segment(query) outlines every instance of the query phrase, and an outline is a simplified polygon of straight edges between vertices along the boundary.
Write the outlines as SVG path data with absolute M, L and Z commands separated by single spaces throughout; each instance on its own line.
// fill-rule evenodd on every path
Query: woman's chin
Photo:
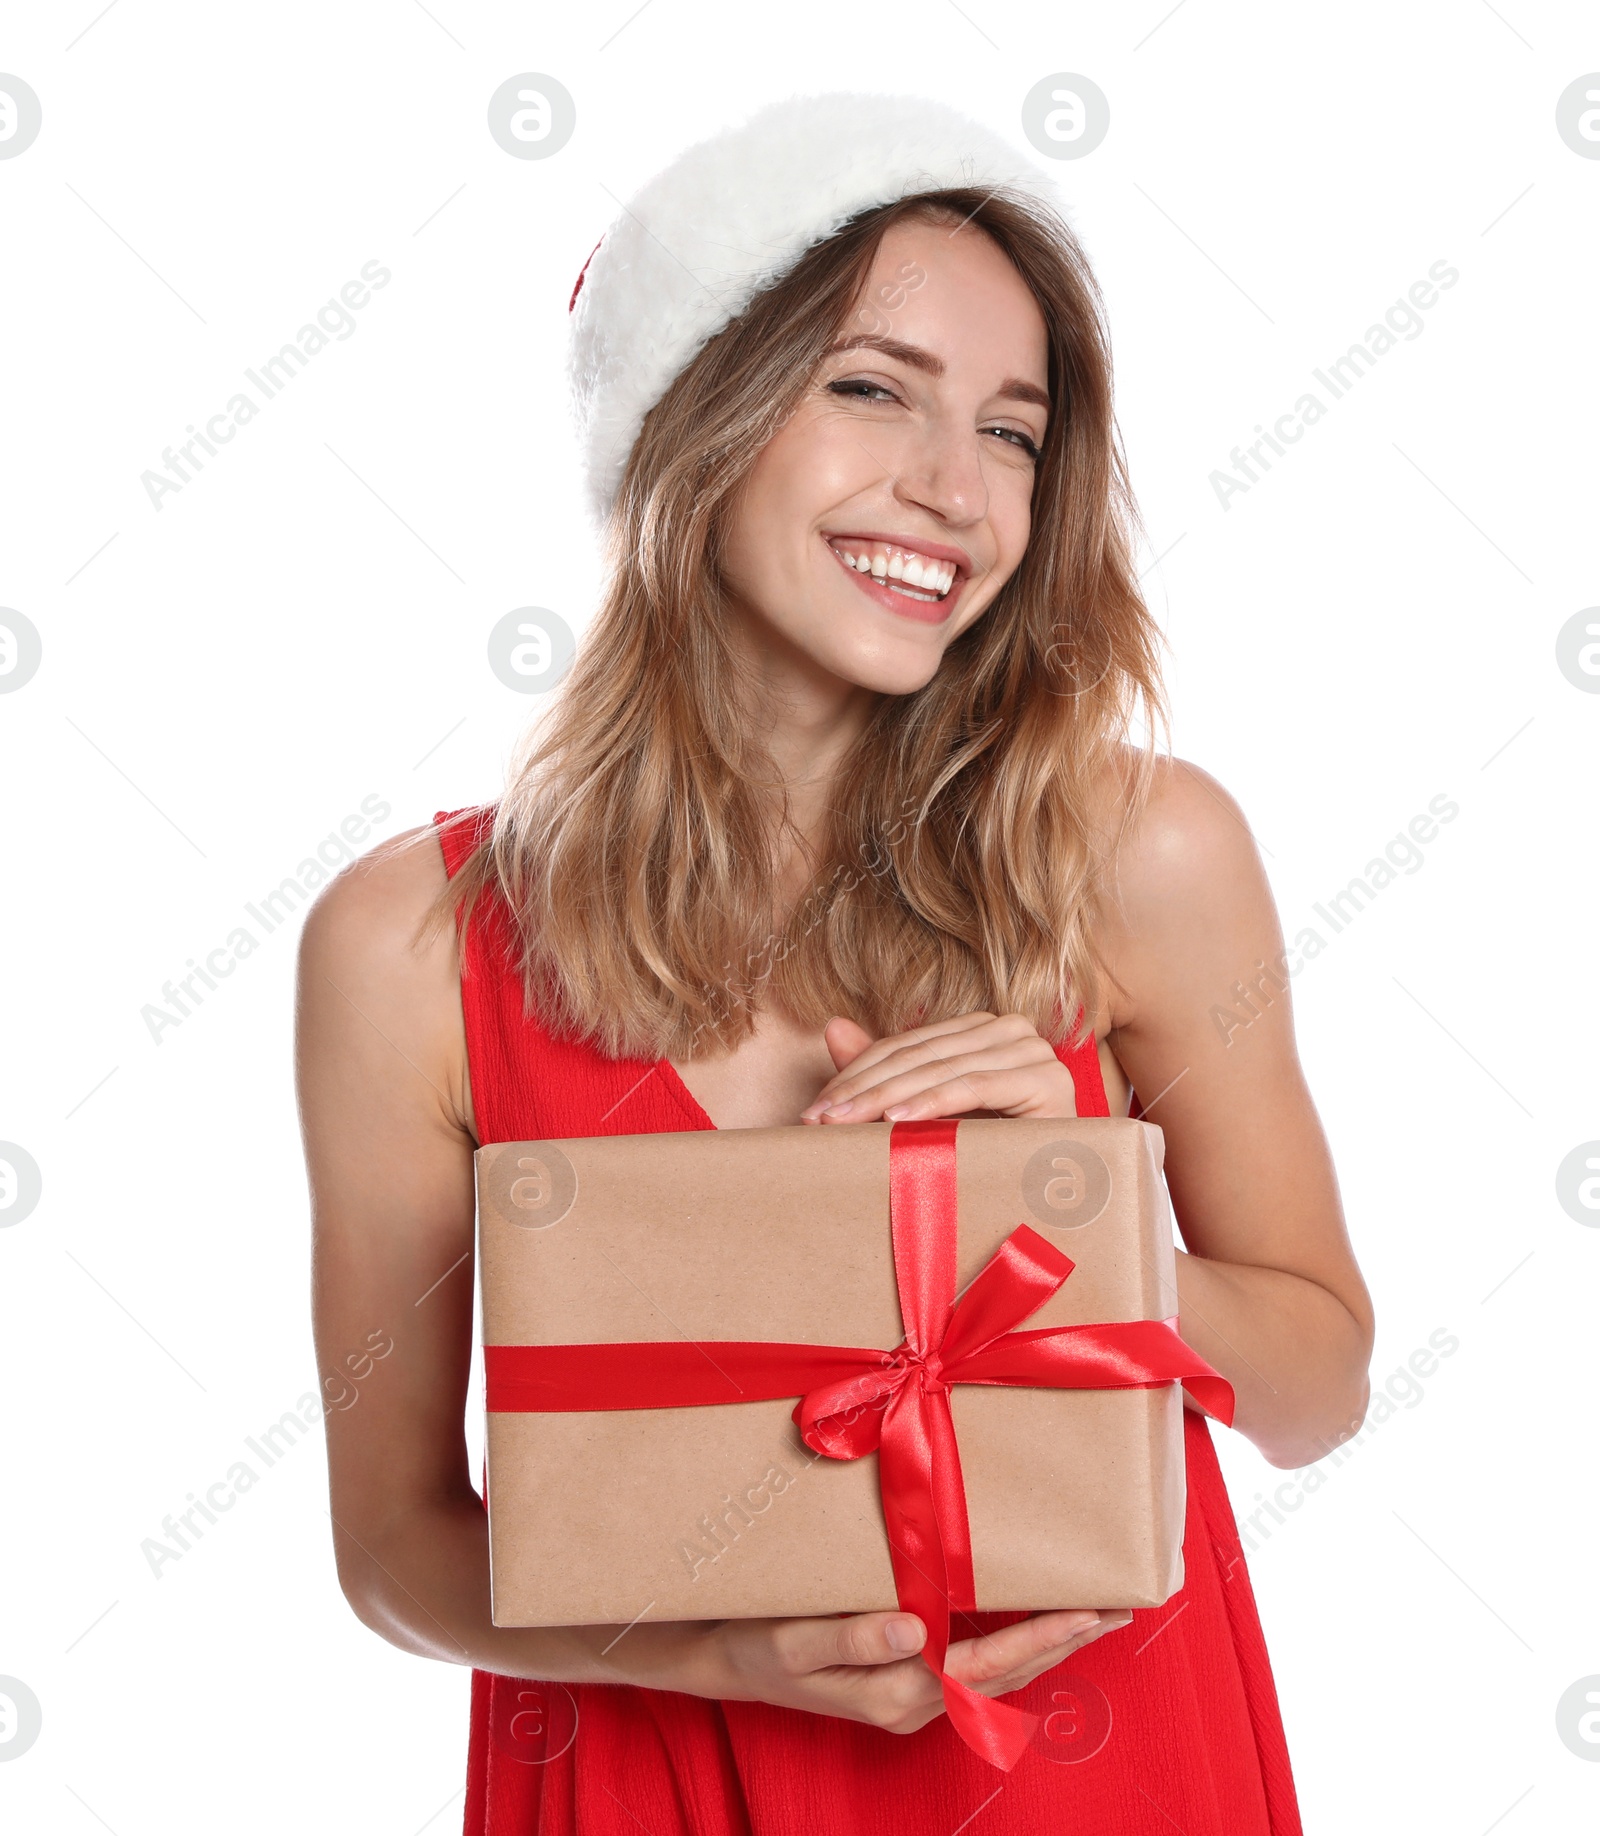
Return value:
M 927 686 L 937 672 L 947 644 L 934 627 L 919 621 L 906 621 L 906 631 L 885 631 L 880 620 L 863 629 L 830 613 L 827 617 L 781 619 L 759 614 L 748 621 L 758 648 L 767 648 L 777 656 L 787 655 L 792 667 L 835 679 L 842 687 L 895 696 L 912 695 Z
M 880 654 L 864 657 L 836 658 L 817 658 L 819 663 L 851 686 L 882 695 L 901 696 L 913 694 L 926 687 L 936 673 L 943 653 L 929 648 L 920 653 L 902 656 Z

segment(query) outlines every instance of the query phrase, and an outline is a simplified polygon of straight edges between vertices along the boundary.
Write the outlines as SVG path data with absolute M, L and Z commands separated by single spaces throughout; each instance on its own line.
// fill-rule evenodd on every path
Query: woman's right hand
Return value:
M 893 1733 L 913 1733 L 944 1711 L 940 1682 L 919 1655 L 926 1638 L 922 1622 L 917 1617 L 895 1610 L 834 1617 L 723 1621 L 704 1629 L 718 1680 L 704 1692 L 725 1699 L 756 1700 L 872 1724 Z M 1000 1630 L 951 1643 L 945 1672 L 980 1693 L 994 1698 L 1020 1688 L 1098 1637 L 1132 1620 L 1127 1608 L 1100 1611 L 1077 1609 L 1038 1614 Z

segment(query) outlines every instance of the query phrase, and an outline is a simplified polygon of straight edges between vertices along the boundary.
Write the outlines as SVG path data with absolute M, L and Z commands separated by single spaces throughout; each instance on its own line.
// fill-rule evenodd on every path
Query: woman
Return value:
M 459 812 L 371 854 L 326 891 L 307 923 L 302 956 L 299 1077 L 317 1230 L 317 1340 L 325 1369 L 381 1328 L 395 1345 L 352 1406 L 327 1417 L 340 1582 L 359 1617 L 402 1648 L 474 1668 L 468 1831 L 868 1831 L 1029 1830 L 1288 1836 L 1300 1828 L 1270 1668 L 1206 1419 L 1186 1409 L 1185 1587 L 1159 1610 L 1045 1602 L 1037 1615 L 980 1614 L 950 1648 L 949 1673 L 1046 1716 L 1041 1738 L 1009 1775 L 994 1774 L 953 1736 L 913 1616 L 893 1611 L 809 1620 L 513 1629 L 490 1624 L 486 1522 L 462 1438 L 472 1333 L 473 1148 L 485 1141 L 960 1115 L 1055 1117 L 1132 1111 L 1161 1124 L 1177 1221 L 1180 1332 L 1236 1388 L 1236 1426 L 1281 1468 L 1320 1458 L 1364 1417 L 1372 1311 L 1345 1234 L 1333 1168 L 1295 1053 L 1276 913 L 1244 816 L 1215 780 L 1128 738 L 1134 715 L 1162 713 L 1153 627 L 1136 588 L 1100 301 L 1081 253 L 1035 172 L 984 130 L 934 105 L 846 95 L 785 103 L 683 156 L 634 201 L 580 277 L 574 346 L 592 503 L 608 521 L 609 588 L 557 704 L 495 807 Z

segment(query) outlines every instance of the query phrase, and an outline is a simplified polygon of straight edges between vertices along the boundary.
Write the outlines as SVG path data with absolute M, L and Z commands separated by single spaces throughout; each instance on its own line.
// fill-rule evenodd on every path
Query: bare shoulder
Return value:
M 383 967 L 393 970 L 414 953 L 418 932 L 429 909 L 446 886 L 447 875 L 433 824 L 391 836 L 351 863 L 318 895 L 307 916 L 301 944 L 302 960 L 311 959 L 320 967 L 347 966 L 376 955 L 384 959 Z
M 447 923 L 424 927 L 448 883 L 436 830 L 431 824 L 385 840 L 349 865 L 323 890 L 307 914 L 299 951 L 299 1027 L 302 1057 L 346 1058 L 342 1043 L 349 1034 L 381 1058 L 409 1063 L 433 1089 L 450 1121 L 471 1126 L 459 991 L 459 960 L 454 927 Z
M 1157 757 L 1146 799 L 1123 834 L 1116 849 L 1115 876 L 1124 900 L 1160 901 L 1204 892 L 1207 887 L 1226 880 L 1248 866 L 1259 866 L 1258 850 L 1246 814 L 1234 796 L 1213 775 L 1191 761 L 1174 757 Z
M 1126 1020 L 1142 989 L 1148 998 L 1187 998 L 1225 969 L 1224 985 L 1253 961 L 1256 952 L 1277 947 L 1278 924 L 1267 877 L 1249 821 L 1237 799 L 1212 774 L 1185 758 L 1157 757 L 1146 798 L 1116 836 L 1117 821 L 1126 811 L 1131 761 L 1126 757 L 1108 780 L 1099 818 L 1108 858 L 1099 940 L 1113 974 L 1124 986 L 1117 1022 Z

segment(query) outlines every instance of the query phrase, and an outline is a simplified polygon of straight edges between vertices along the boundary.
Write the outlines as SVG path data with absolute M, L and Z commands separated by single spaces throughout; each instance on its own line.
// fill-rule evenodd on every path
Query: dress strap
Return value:
M 439 838 L 448 877 L 453 878 L 472 852 L 487 836 L 493 820 L 494 805 L 466 806 L 450 812 L 436 812 L 434 821 L 439 831 Z
M 1096 1038 L 1091 1029 L 1079 1044 L 1071 1047 L 1057 1047 L 1057 1055 L 1067 1066 L 1073 1078 L 1077 1115 L 1109 1117 L 1110 1110 L 1100 1063 Z M 1073 1024 L 1075 1029 L 1082 1023 L 1083 1011 L 1081 1005 Z

